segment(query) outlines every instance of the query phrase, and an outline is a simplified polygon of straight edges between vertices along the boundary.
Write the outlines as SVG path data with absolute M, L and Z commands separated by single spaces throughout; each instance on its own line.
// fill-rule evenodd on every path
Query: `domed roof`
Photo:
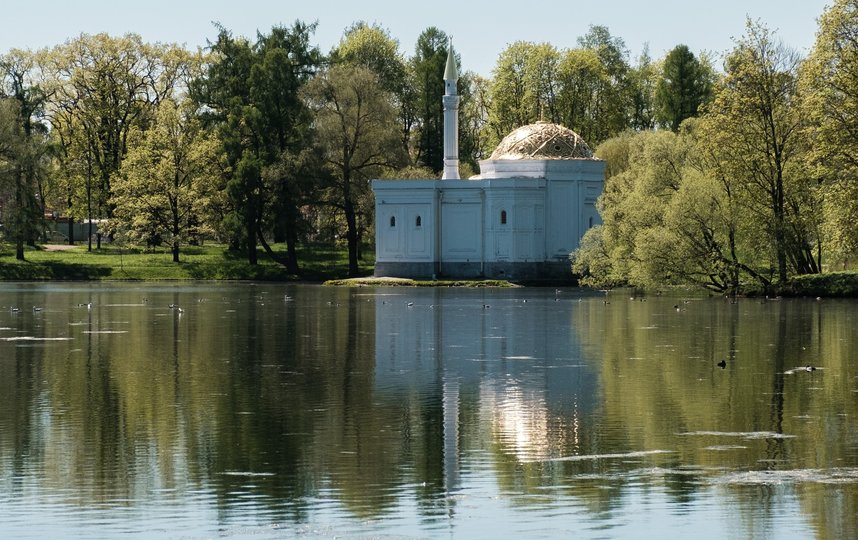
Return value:
M 491 160 L 545 160 L 588 159 L 593 158 L 592 151 L 583 139 L 573 131 L 557 124 L 540 121 L 534 124 L 527 125 L 517 128 L 503 139 L 489 158 Z

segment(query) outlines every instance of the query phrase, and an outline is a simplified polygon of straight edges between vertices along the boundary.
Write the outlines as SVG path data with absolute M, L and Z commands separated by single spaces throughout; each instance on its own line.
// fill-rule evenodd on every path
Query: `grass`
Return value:
M 784 296 L 834 297 L 858 297 L 858 271 L 844 271 L 810 275 L 795 276 L 784 286 L 779 288 L 778 293 Z
M 300 275 L 289 274 L 283 266 L 272 260 L 260 249 L 257 265 L 250 265 L 242 253 L 231 252 L 223 245 L 189 246 L 181 250 L 179 263 L 173 263 L 171 254 L 167 248 L 149 252 L 136 247 L 121 247 L 114 245 L 105 245 L 99 250 L 88 251 L 85 245 L 62 251 L 49 251 L 39 248 L 27 248 L 24 261 L 15 261 L 14 250 L 7 244 L 0 244 L 0 280 L 237 280 L 260 281 L 321 281 L 343 277 L 348 274 L 347 250 L 328 245 L 313 245 L 298 249 Z M 375 261 L 365 255 L 365 260 L 360 263 L 360 275 L 370 275 Z M 285 246 L 273 246 L 275 250 L 285 250 Z

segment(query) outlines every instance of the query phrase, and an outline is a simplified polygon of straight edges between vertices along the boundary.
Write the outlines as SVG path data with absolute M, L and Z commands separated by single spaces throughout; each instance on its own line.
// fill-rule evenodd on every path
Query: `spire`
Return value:
M 459 77 L 458 74 L 452 42 L 452 37 L 450 37 L 448 48 L 448 53 L 444 75 L 444 80 L 449 81 L 457 81 Z
M 444 151 L 442 179 L 460 179 L 458 152 L 458 111 L 460 98 L 457 94 L 457 88 L 458 72 L 451 38 L 448 48 L 448 53 L 444 75 L 445 93 L 442 97 L 444 112 Z

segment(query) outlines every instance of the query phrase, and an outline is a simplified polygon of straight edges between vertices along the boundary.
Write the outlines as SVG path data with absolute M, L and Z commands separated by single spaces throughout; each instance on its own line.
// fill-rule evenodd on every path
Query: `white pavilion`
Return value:
M 461 180 L 459 173 L 457 69 L 451 44 L 445 70 L 444 121 L 444 168 L 441 180 L 373 180 L 376 216 L 376 276 L 424 278 L 492 278 L 529 280 L 570 278 L 571 274 L 568 255 L 577 248 L 584 233 L 601 220 L 594 204 L 603 190 L 605 162 L 596 158 L 581 137 L 563 126 L 544 122 L 519 127 L 502 140 L 489 159 L 480 161 L 480 175 Z

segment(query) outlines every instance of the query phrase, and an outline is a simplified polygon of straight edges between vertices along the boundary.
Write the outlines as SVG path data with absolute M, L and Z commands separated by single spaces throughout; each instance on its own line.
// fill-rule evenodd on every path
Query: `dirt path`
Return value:
M 72 249 L 79 246 L 74 245 L 60 244 L 45 244 L 41 247 L 46 251 L 63 251 L 67 250 Z

